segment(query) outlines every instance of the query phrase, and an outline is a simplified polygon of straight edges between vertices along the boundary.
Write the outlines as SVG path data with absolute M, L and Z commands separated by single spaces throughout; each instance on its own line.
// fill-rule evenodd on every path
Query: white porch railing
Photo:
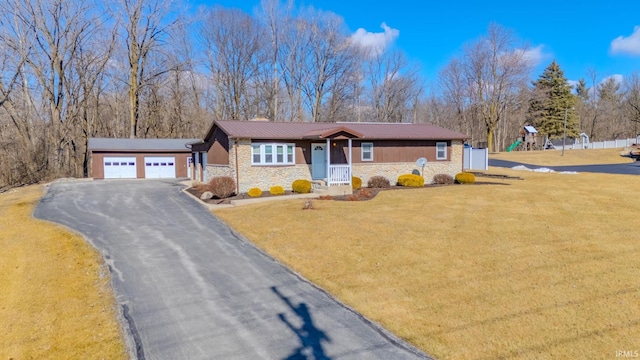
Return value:
M 329 173 L 327 185 L 329 186 L 336 185 L 351 185 L 351 166 L 347 164 L 340 164 L 338 165 L 329 165 Z

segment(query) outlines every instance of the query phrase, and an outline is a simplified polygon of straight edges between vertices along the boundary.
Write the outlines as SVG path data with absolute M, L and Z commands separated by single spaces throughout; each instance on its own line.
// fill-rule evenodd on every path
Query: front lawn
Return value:
M 614 358 L 617 350 L 640 349 L 640 246 L 638 228 L 640 181 L 634 176 L 594 174 L 545 174 L 493 169 L 493 171 L 522 177 L 526 180 L 494 180 L 497 185 L 458 185 L 411 190 L 382 192 L 369 202 L 313 201 L 314 210 L 302 210 L 303 200 L 259 204 L 219 210 L 214 213 L 267 252 L 365 315 L 438 359 L 554 358 Z
M 127 359 L 124 338 L 116 318 L 115 298 L 110 285 L 109 273 L 99 254 L 82 237 L 54 224 L 32 218 L 33 209 L 42 195 L 42 187 L 30 186 L 0 194 L 0 290 L 0 359 Z

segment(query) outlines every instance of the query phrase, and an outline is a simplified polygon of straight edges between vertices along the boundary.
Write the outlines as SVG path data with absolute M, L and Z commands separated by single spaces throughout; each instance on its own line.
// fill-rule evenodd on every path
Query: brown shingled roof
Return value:
M 390 123 L 325 123 L 291 122 L 243 121 L 215 121 L 212 128 L 217 126 L 231 138 L 264 139 L 288 139 L 293 140 L 298 139 L 323 138 L 342 131 L 352 134 L 355 138 L 366 139 L 425 140 L 464 140 L 470 138 L 464 134 L 432 125 L 422 124 Z

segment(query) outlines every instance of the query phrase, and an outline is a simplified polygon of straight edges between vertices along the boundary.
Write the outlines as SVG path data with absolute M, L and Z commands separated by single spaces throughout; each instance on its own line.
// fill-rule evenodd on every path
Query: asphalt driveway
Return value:
M 39 218 L 57 222 L 80 232 L 102 253 L 110 267 L 117 298 L 127 320 L 138 358 L 145 359 L 412 359 L 426 356 L 392 335 L 358 315 L 257 249 L 181 191 L 182 186 L 174 181 L 150 180 L 75 182 L 53 184 L 33 214 Z
M 630 175 L 640 175 L 640 161 L 630 163 L 616 164 L 583 165 L 569 166 L 545 166 L 530 164 L 494 159 L 489 159 L 488 166 L 511 168 L 519 165 L 523 165 L 530 169 L 543 168 L 548 168 L 557 171 L 593 172 L 594 173 L 621 174 Z

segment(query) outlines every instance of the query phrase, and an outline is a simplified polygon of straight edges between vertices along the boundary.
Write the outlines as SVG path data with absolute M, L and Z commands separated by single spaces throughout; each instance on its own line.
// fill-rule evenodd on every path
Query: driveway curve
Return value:
M 545 166 L 522 163 L 495 159 L 488 159 L 488 165 L 490 166 L 507 168 L 511 168 L 519 165 L 523 165 L 530 169 L 547 168 L 557 171 L 567 171 L 600 173 L 613 174 L 636 175 L 640 175 L 640 161 L 630 162 L 632 163 L 612 164 L 584 165 L 566 166 Z
M 152 180 L 89 181 L 52 184 L 34 212 L 34 216 L 62 224 L 83 234 L 103 255 L 110 268 L 117 299 L 124 312 L 139 359 L 412 359 L 429 357 L 343 305 L 259 250 L 181 191 L 183 186 L 174 181 Z

